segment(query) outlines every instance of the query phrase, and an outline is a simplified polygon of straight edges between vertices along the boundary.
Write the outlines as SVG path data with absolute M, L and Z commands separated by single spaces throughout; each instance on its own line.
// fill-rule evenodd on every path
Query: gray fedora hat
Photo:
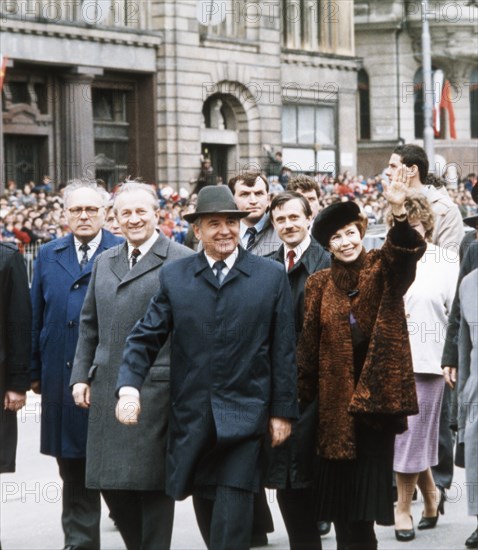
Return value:
M 193 222 L 202 215 L 217 214 L 223 214 L 233 216 L 239 218 L 243 218 L 248 216 L 249 212 L 242 211 L 238 210 L 231 192 L 227 186 L 221 185 L 217 186 L 206 186 L 200 190 L 197 200 L 197 207 L 195 213 L 184 214 L 184 219 L 188 222 Z

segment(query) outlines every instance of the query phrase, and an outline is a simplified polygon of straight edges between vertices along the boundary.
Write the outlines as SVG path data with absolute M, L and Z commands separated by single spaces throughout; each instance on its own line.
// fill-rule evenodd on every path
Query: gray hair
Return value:
M 151 196 L 153 209 L 158 211 L 159 207 L 159 201 L 158 197 L 156 193 L 151 185 L 134 181 L 128 181 L 123 184 L 114 197 L 113 202 L 113 209 L 116 214 L 116 206 L 115 208 L 116 201 L 122 194 L 127 193 L 132 193 L 138 191 L 142 191 L 146 193 Z
M 73 179 L 68 181 L 63 194 L 63 200 L 65 208 L 66 208 L 68 202 L 71 194 L 75 191 L 79 189 L 85 188 L 95 190 L 102 199 L 102 206 L 106 206 L 110 198 L 109 193 L 102 187 L 97 184 L 95 180 L 93 180 L 86 178 L 82 178 L 80 179 Z

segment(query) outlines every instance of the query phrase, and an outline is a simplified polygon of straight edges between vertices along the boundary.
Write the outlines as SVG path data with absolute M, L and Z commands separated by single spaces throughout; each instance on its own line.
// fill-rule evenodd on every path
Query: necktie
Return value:
M 217 271 L 215 275 L 219 283 L 219 285 L 221 285 L 225 277 L 225 276 L 222 271 L 225 266 L 226 268 L 226 265 L 224 261 L 216 261 L 213 265 L 213 269 Z
M 138 258 L 141 254 L 141 252 L 139 249 L 135 248 L 134 248 L 131 253 L 131 267 L 134 267 L 136 264 L 138 260 Z
M 253 246 L 255 242 L 257 233 L 257 229 L 255 227 L 251 227 L 247 229 L 246 234 L 247 235 L 249 235 L 248 242 L 247 240 L 246 250 L 250 250 Z
M 288 263 L 287 266 L 287 271 L 289 271 L 293 268 L 295 263 L 294 260 L 296 256 L 296 254 L 294 250 L 289 250 L 287 254 Z
M 88 251 L 90 248 L 88 244 L 84 244 L 80 245 L 79 250 L 83 252 L 83 255 L 80 262 L 80 269 L 83 270 L 86 265 L 87 265 L 89 260 L 88 255 Z

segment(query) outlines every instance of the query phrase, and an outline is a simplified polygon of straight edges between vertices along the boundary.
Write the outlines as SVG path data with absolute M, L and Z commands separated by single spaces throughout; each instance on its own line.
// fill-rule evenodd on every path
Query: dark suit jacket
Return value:
M 311 274 L 326 268 L 330 267 L 330 254 L 311 236 L 311 244 L 291 270 L 287 274 L 292 293 L 294 306 L 294 318 L 297 336 L 299 335 L 303 324 L 304 308 L 304 289 L 306 280 Z M 271 257 L 281 263 L 284 269 L 286 269 L 284 262 L 284 245 L 282 245 Z
M 316 402 L 303 409 L 299 420 L 294 424 L 291 437 L 279 447 L 273 448 L 266 444 L 265 448 L 267 459 L 267 465 L 265 475 L 265 486 L 278 489 L 293 488 L 304 488 L 312 482 L 315 452 Z M 292 269 L 287 273 L 292 292 L 294 307 L 294 319 L 297 340 L 302 328 L 304 312 L 304 292 L 305 282 L 311 274 L 326 268 L 330 267 L 330 255 L 312 236 L 310 245 Z M 282 245 L 271 257 L 280 263 L 283 269 L 287 269 L 284 263 L 284 245 Z
M 70 384 L 81 382 L 91 384 L 91 401 L 88 427 L 86 481 L 88 487 L 103 489 L 134 490 L 164 490 L 166 442 L 168 426 L 170 345 L 166 344 L 156 358 L 143 386 L 142 413 L 138 426 L 125 426 L 115 420 L 116 399 L 114 392 L 125 341 L 135 324 L 145 313 L 151 298 L 157 293 L 159 286 L 159 272 L 167 263 L 194 254 L 189 249 L 172 241 L 161 234 L 148 252 L 133 269 L 129 268 L 127 243 L 112 248 L 100 255 L 95 263 L 80 319 L 80 332 Z
M 52 456 L 66 458 L 85 458 L 88 414 L 86 411 L 75 406 L 69 386 L 72 365 L 78 337 L 79 317 L 90 278 L 94 260 L 101 252 L 124 241 L 103 229 L 101 242 L 95 253 L 83 270 L 80 269 L 72 234 L 50 242 L 41 247 L 35 263 L 31 292 L 33 308 L 33 349 L 31 369 L 31 380 L 41 380 L 42 403 L 41 424 L 41 452 Z
M 257 235 L 254 244 L 249 251 L 251 253 L 260 256 L 269 256 L 280 247 L 281 243 L 282 242 L 277 234 L 268 214 L 263 214 L 267 217 L 265 223 L 262 229 Z
M 297 414 L 295 353 L 294 332 L 291 328 L 290 312 L 292 308 L 290 289 L 285 272 L 278 263 L 251 254 L 240 248 L 236 262 L 220 286 L 203 252 L 167 265 L 160 271 L 160 290 L 150 304 L 145 316 L 136 326 L 128 338 L 120 371 L 117 388 L 126 385 L 140 388 L 160 348 L 171 333 L 171 398 L 166 491 L 176 499 L 186 498 L 196 485 L 224 485 L 250 490 L 259 490 L 258 459 L 262 439 L 267 430 L 269 417 L 276 416 L 294 419 Z
M 15 246 L 7 243 L 0 243 L 0 443 L 0 473 L 13 472 L 15 468 L 15 459 L 17 440 L 17 416 L 15 412 L 3 410 L 4 399 L 6 391 L 14 391 L 23 392 L 28 390 L 30 386 L 29 366 L 31 350 L 31 308 L 27 274 L 23 258 Z

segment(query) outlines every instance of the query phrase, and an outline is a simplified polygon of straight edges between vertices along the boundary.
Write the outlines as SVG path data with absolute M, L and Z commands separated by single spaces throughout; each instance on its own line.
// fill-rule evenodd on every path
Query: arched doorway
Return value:
M 259 123 L 260 119 L 254 99 L 248 89 L 240 83 L 227 81 L 223 81 L 214 86 L 214 92 L 204 101 L 202 110 L 203 118 L 203 125 L 201 129 L 201 147 L 203 156 L 210 159 L 217 177 L 227 184 L 228 180 L 242 170 L 247 169 L 252 159 L 258 157 L 251 154 L 253 149 L 260 151 L 260 138 Z

